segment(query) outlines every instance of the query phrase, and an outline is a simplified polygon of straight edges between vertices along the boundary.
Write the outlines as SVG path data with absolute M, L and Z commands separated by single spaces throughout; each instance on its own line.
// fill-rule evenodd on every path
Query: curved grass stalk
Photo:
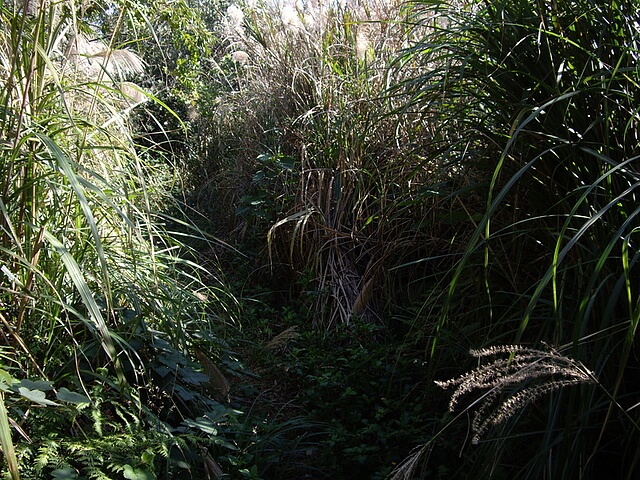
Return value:
M 526 311 L 518 332 L 518 341 L 524 332 L 536 303 L 549 282 L 553 282 L 554 302 L 557 309 L 557 269 L 571 249 L 578 243 L 582 236 L 612 208 L 618 205 L 620 201 L 628 197 L 632 193 L 640 188 L 640 182 L 635 183 L 615 197 L 611 199 L 605 207 L 596 212 L 581 225 L 579 229 L 561 249 L 560 248 L 571 220 L 574 219 L 581 204 L 586 201 L 591 193 L 600 187 L 603 182 L 619 171 L 624 171 L 625 166 L 632 164 L 640 157 L 634 157 L 614 167 L 586 188 L 580 199 L 576 203 L 572 211 L 568 214 L 568 218 L 559 234 L 553 259 L 553 263 L 541 279 L 532 295 L 529 306 Z M 594 270 L 593 279 L 597 274 L 603 267 L 614 247 L 624 233 L 635 221 L 640 212 L 640 207 L 633 212 L 630 212 L 627 218 L 619 227 L 602 253 Z
M 83 301 L 88 310 L 90 318 L 99 332 L 105 351 L 111 360 L 115 365 L 119 381 L 124 382 L 121 366 L 117 357 L 117 353 L 111 337 L 111 333 L 104 319 L 100 309 L 85 279 L 78 264 L 74 258 L 65 247 L 63 243 L 50 233 L 45 231 L 45 239 L 56 249 Z
M 492 342 L 490 332 L 516 341 L 566 343 L 571 346 L 574 358 L 589 358 L 602 382 L 587 398 L 569 392 L 566 406 L 552 399 L 543 442 L 532 460 L 514 474 L 529 478 L 589 475 L 603 460 L 603 439 L 629 429 L 624 443 L 631 453 L 638 449 L 637 414 L 626 415 L 626 397 L 638 394 L 630 373 L 638 366 L 628 347 L 636 342 L 638 315 L 636 284 L 639 257 L 632 247 L 640 212 L 635 199 L 640 186 L 637 167 L 638 87 L 637 77 L 637 4 L 632 1 L 600 2 L 589 1 L 555 5 L 551 12 L 540 2 L 472 2 L 473 14 L 466 15 L 453 4 L 417 2 L 417 16 L 433 26 L 432 34 L 398 60 L 407 68 L 421 66 L 415 77 L 396 88 L 407 92 L 406 112 L 419 109 L 442 125 L 434 140 L 436 156 L 445 151 L 463 151 L 476 138 L 480 147 L 475 156 L 461 156 L 461 168 L 477 169 L 488 183 L 482 218 L 466 241 L 458 263 L 451 270 L 452 280 L 429 343 L 432 374 L 447 356 L 444 340 L 452 341 L 476 304 L 484 319 L 478 322 L 487 327 L 474 336 L 476 342 Z M 482 454 L 494 455 L 496 468 L 504 455 L 497 446 L 484 446 Z M 620 463 L 633 470 L 638 462 L 637 455 L 619 454 Z M 512 262 L 516 254 L 521 268 L 502 269 L 500 262 Z M 478 467 L 467 479 L 490 470 L 470 460 L 469 466 Z M 515 299 L 516 306 L 499 304 L 498 297 Z M 579 427 L 569 423 L 569 418 L 579 418 Z M 476 423 L 479 431 L 492 423 Z M 431 22 L 438 14 L 447 21 Z
M 9 472 L 11 476 L 12 480 L 19 480 L 20 476 L 16 454 L 13 444 L 11 430 L 9 424 L 7 410 L 4 401 L 4 392 L 0 390 L 0 444 L 2 447 L 2 452 L 5 458 Z

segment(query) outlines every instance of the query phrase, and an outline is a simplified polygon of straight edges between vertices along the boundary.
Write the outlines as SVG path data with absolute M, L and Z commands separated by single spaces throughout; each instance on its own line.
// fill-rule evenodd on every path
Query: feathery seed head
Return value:
M 74 68 L 77 73 L 82 73 L 86 78 L 97 79 L 104 71 L 110 76 L 121 80 L 132 75 L 143 73 L 145 66 L 143 60 L 135 53 L 127 49 L 111 49 L 102 42 L 93 40 L 82 34 L 77 34 L 71 38 L 67 47 L 66 56 L 70 63 Z
M 238 51 L 234 51 L 231 55 L 232 60 L 236 63 L 241 64 L 239 65 L 244 65 L 248 62 L 249 56 L 245 51 L 239 50 Z
M 477 358 L 506 354 L 506 358 L 498 358 L 459 377 L 445 381 L 434 382 L 442 388 L 457 387 L 450 398 L 449 409 L 453 411 L 460 397 L 474 390 L 489 389 L 476 403 L 480 402 L 480 408 L 475 412 L 471 427 L 474 434 L 472 443 L 477 444 L 490 426 L 497 425 L 505 422 L 519 410 L 544 395 L 560 388 L 581 383 L 591 383 L 595 381 L 594 374 L 579 362 L 562 355 L 552 349 L 548 351 L 515 345 L 504 345 L 469 351 L 471 355 Z M 496 400 L 501 396 L 507 396 L 500 404 Z
M 233 4 L 227 8 L 227 17 L 230 23 L 234 27 L 241 27 L 243 23 L 244 19 L 244 13 L 237 5 Z
M 369 59 L 370 55 L 370 43 L 368 38 L 366 34 L 362 31 L 358 31 L 356 38 L 356 56 L 359 60 L 363 61 Z
M 285 5 L 281 11 L 281 20 L 283 25 L 286 30 L 292 31 L 296 31 L 302 29 L 303 27 L 300 17 L 297 11 L 293 6 L 289 5 Z

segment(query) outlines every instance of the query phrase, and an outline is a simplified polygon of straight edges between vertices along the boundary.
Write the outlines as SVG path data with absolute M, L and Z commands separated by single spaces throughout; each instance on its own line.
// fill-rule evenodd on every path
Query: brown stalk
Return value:
M 45 227 L 42 226 L 35 241 L 32 258 L 30 264 L 31 267 L 28 272 L 26 282 L 24 288 L 27 293 L 31 292 L 33 286 L 34 270 L 38 262 L 41 249 L 43 242 Z M 20 332 L 28 302 L 33 299 L 27 294 L 22 297 L 18 311 L 18 315 L 16 323 L 15 332 L 16 336 Z
M 11 325 L 9 321 L 0 313 L 0 320 L 4 325 L 9 333 L 14 339 L 15 341 L 22 349 L 32 363 L 43 379 L 47 378 L 45 374 L 38 364 L 35 359 L 31 354 L 28 348 L 18 333 L 14 329 Z

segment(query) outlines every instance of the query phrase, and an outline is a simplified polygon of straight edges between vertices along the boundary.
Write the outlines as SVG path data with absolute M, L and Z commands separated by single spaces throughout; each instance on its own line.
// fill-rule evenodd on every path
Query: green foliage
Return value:
M 86 371 L 83 384 L 92 386 L 86 396 L 63 387 L 54 387 L 51 382 L 21 380 L 13 382 L 9 408 L 14 414 L 25 417 L 20 432 L 28 432 L 30 441 L 17 444 L 17 452 L 21 473 L 26 478 L 47 478 L 51 475 L 62 478 L 191 478 L 199 472 L 207 471 L 219 462 L 229 474 L 240 476 L 237 458 L 246 464 L 245 453 L 238 451 L 237 440 L 242 441 L 238 418 L 242 413 L 212 399 L 210 376 L 192 369 L 201 367 L 157 338 L 156 343 L 160 345 L 156 359 L 147 358 L 144 364 L 148 372 L 138 373 L 139 378 L 123 389 L 105 370 L 99 371 L 95 382 Z M 141 347 L 140 354 L 149 351 Z
M 15 380 L 3 381 L 4 408 L 0 413 L 1 438 L 11 475 L 27 478 L 189 478 L 216 464 L 214 459 L 234 446 L 221 436 L 188 426 L 186 418 L 202 416 L 222 406 L 215 399 L 225 378 L 214 363 L 222 351 L 215 330 L 223 325 L 215 313 L 233 317 L 233 300 L 213 271 L 206 271 L 191 260 L 196 256 L 183 240 L 209 241 L 185 219 L 174 197 L 179 191 L 179 167 L 135 144 L 130 112 L 150 100 L 164 106 L 158 98 L 127 80 L 142 73 L 143 61 L 131 50 L 117 46 L 137 44 L 135 20 L 145 16 L 142 4 L 94 4 L 86 11 L 74 2 L 0 4 L 0 234 L 2 361 Z M 211 421 L 228 423 L 240 414 L 230 409 Z M 108 40 L 98 41 L 98 32 L 88 26 L 93 18 Z M 171 372 L 158 373 L 162 362 Z M 211 289 L 199 277 L 206 275 Z
M 276 154 L 261 154 L 257 158 L 260 169 L 255 172 L 252 179 L 252 187 L 250 191 L 239 199 L 236 212 L 239 217 L 250 223 L 255 223 L 259 221 L 273 222 L 283 214 L 282 208 L 291 202 L 290 195 L 291 185 L 295 183 L 295 163 L 293 157 Z
M 6 460 L 8 470 L 13 480 L 18 480 L 20 476 L 18 465 L 9 424 L 9 418 L 5 402 L 5 392 L 8 391 L 14 382 L 14 379 L 4 370 L 0 368 L 0 444 L 2 448 L 2 452 Z
M 347 478 L 354 475 L 364 478 L 379 479 L 386 478 L 394 466 L 402 460 L 416 440 L 426 436 L 425 426 L 432 422 L 434 412 L 430 411 L 427 390 L 421 387 L 426 369 L 418 352 L 398 349 L 399 341 L 369 324 L 355 320 L 352 325 L 339 328 L 329 337 L 311 332 L 303 336 L 287 356 L 286 364 L 293 382 L 300 385 L 299 401 L 309 412 L 310 419 L 324 423 L 324 434 L 319 445 L 319 464 L 327 468 L 327 478 Z
M 254 404 L 252 415 L 257 417 L 262 411 L 270 422 L 260 427 L 261 437 L 256 459 L 261 467 L 267 466 L 278 455 L 276 464 L 260 470 L 269 478 L 289 478 L 310 475 L 314 478 L 347 478 L 352 477 L 382 479 L 411 451 L 417 439 L 427 438 L 429 427 L 438 411 L 430 397 L 436 389 L 424 381 L 426 366 L 419 351 L 402 341 L 402 329 L 392 332 L 358 318 L 348 325 L 338 325 L 328 333 L 321 329 L 310 328 L 309 313 L 302 306 L 298 312 L 291 307 L 276 308 L 270 303 L 245 313 L 247 321 L 244 333 L 252 340 L 244 349 L 249 360 L 261 374 L 256 380 L 262 388 L 257 394 L 265 399 Z M 276 448 L 270 456 L 265 454 Z
M 447 273 L 452 277 L 446 298 L 423 306 L 440 312 L 429 347 L 432 371 L 453 361 L 441 346 L 452 341 L 474 346 L 517 342 L 557 344 L 594 371 L 601 384 L 585 388 L 582 394 L 552 395 L 548 402 L 548 415 L 533 416 L 503 429 L 493 441 L 481 445 L 477 455 L 469 454 L 459 473 L 465 478 L 485 476 L 501 470 L 511 478 L 568 477 L 597 478 L 604 469 L 624 477 L 637 469 L 636 454 L 609 452 L 605 439 L 624 436 L 626 453 L 638 450 L 637 418 L 628 415 L 626 399 L 635 395 L 630 375 L 637 363 L 629 356 L 635 337 L 636 300 L 634 275 L 637 259 L 627 248 L 637 229 L 637 110 L 633 99 L 637 97 L 637 2 L 586 2 L 547 4 L 531 1 L 455 4 L 418 2 L 413 10 L 416 22 L 433 27 L 421 42 L 406 50 L 398 65 L 416 69 L 412 79 L 396 86 L 410 95 L 407 108 L 419 109 L 443 126 L 433 140 L 440 147 L 460 152 L 459 169 L 475 169 L 489 185 L 483 213 L 456 266 Z M 517 459 L 503 449 L 505 439 L 521 428 L 532 431 L 542 431 Z M 478 326 L 473 333 L 460 327 L 472 321 Z

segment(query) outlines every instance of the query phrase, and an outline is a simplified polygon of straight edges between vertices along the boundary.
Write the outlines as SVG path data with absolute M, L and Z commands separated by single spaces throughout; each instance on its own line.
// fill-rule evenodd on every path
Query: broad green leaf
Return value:
M 283 156 L 278 159 L 277 164 L 282 169 L 290 171 L 294 169 L 295 164 L 295 160 L 293 157 L 289 156 Z
M 186 357 L 181 353 L 173 349 L 172 350 L 157 357 L 159 361 L 173 370 L 180 364 L 184 364 L 183 365 L 187 363 Z
M 135 469 L 128 464 L 124 466 L 124 470 L 123 474 L 125 479 L 132 480 L 153 480 L 156 478 L 154 474 L 146 470 L 139 468 Z
M 196 393 L 191 390 L 188 390 L 183 387 L 177 384 L 174 388 L 175 393 L 179 395 L 182 400 L 187 401 L 191 401 L 195 399 L 196 397 Z
M 56 480 L 66 480 L 77 479 L 78 475 L 76 471 L 69 466 L 58 469 L 51 472 L 52 477 Z
M 198 372 L 189 367 L 184 367 L 186 368 L 181 369 L 181 376 L 184 381 L 190 384 L 195 385 L 201 385 L 206 383 L 211 379 L 206 373 Z
M 193 428 L 197 428 L 205 433 L 212 435 L 217 435 L 217 425 L 213 421 L 208 418 L 204 417 L 199 417 L 194 420 L 190 419 L 186 419 L 184 423 Z
M 58 406 L 59 404 L 49 400 L 47 400 L 44 392 L 40 390 L 31 390 L 27 388 L 23 387 L 19 387 L 18 392 L 19 390 L 20 395 L 29 400 L 35 403 L 45 406 Z
M 22 379 L 17 385 L 31 390 L 49 391 L 53 389 L 53 383 L 49 381 L 41 380 L 36 380 L 34 381 L 26 379 Z
M 56 394 L 57 399 L 61 401 L 76 404 L 90 403 L 90 399 L 84 395 L 70 391 L 66 388 L 62 387 Z
M 162 377 L 164 377 L 173 372 L 174 371 L 165 366 L 158 366 L 160 367 L 155 367 L 153 370 L 159 375 Z

